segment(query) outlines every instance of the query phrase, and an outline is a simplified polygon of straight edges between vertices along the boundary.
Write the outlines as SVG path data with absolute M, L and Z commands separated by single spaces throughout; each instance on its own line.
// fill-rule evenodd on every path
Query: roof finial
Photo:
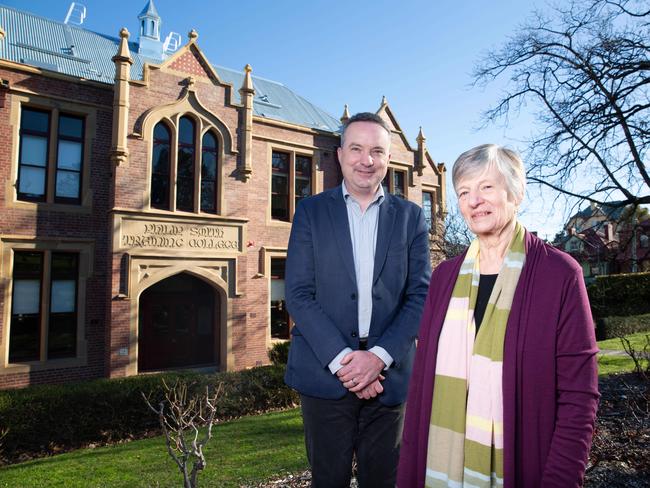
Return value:
M 132 63 L 129 50 L 128 41 L 130 34 L 128 30 L 124 27 L 119 31 L 120 41 L 117 54 L 112 58 L 112 62 L 119 61 L 123 61 L 127 62 Z
M 347 103 L 346 105 L 345 103 L 343 113 L 340 119 L 340 121 L 344 124 L 349 120 L 350 116 Z
M 247 64 L 244 68 L 245 76 L 244 74 L 244 79 L 241 87 L 240 90 L 251 91 L 249 92 L 254 92 L 254 88 L 252 80 L 251 71 L 252 73 L 252 68 L 250 64 Z
M 422 128 L 422 126 L 420 126 L 418 135 L 416 139 L 416 142 L 417 140 L 418 144 L 422 144 L 426 139 L 426 138 L 423 133 Z
M 188 39 L 189 37 L 190 42 L 195 41 L 198 39 L 198 33 L 195 29 L 191 29 L 188 34 Z
M 388 104 L 386 96 L 385 95 L 383 96 L 382 97 L 381 105 L 384 106 Z

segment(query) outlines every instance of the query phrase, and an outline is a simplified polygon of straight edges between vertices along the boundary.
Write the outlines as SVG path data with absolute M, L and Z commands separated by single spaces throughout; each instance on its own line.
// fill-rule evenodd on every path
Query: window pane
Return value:
M 47 133 L 49 129 L 49 113 L 23 108 L 21 116 L 21 129 L 26 129 L 32 131 Z
M 271 337 L 278 339 L 289 339 L 290 321 L 285 302 L 285 283 L 284 279 L 285 273 L 285 258 L 271 258 L 271 265 L 270 296 Z
M 83 120 L 82 118 L 63 115 L 59 116 L 59 135 L 77 138 L 83 138 Z
M 203 137 L 202 145 L 204 150 L 206 149 L 215 150 L 216 150 L 217 146 L 216 139 L 214 135 L 213 135 L 209 132 L 207 132 Z
M 40 321 L 39 314 L 12 314 L 9 344 L 9 362 L 32 361 L 40 359 Z
M 295 170 L 295 198 L 296 204 L 304 198 L 311 195 L 311 171 L 312 161 L 310 157 L 296 155 L 295 160 L 296 167 Z
M 151 202 L 152 207 L 167 210 L 169 209 L 170 147 L 170 133 L 165 124 L 161 122 L 156 125 L 154 129 L 154 138 L 152 158 Z
M 153 207 L 157 208 L 168 209 L 169 207 L 168 203 L 169 197 L 169 175 L 156 175 L 155 173 L 152 177 L 152 185 L 151 202 Z
M 284 175 L 275 175 L 275 173 L 272 177 L 272 192 L 275 194 L 284 195 L 288 195 L 288 177 Z
M 297 155 L 295 159 L 296 163 L 296 175 L 299 175 L 307 177 L 311 177 L 311 166 L 312 162 L 311 158 L 303 156 L 299 156 Z
M 271 258 L 271 275 L 272 279 L 277 279 L 284 280 L 285 276 L 285 268 L 286 258 Z
M 177 182 L 177 209 L 184 211 L 193 211 L 193 179 L 183 178 L 179 178 Z
M 215 201 L 215 183 L 207 181 L 202 181 L 201 186 L 201 210 L 207 212 L 214 211 L 216 210 Z
M 34 278 L 40 280 L 42 273 L 42 268 L 43 254 L 39 252 L 32 252 L 18 251 L 14 253 L 14 264 L 13 275 L 14 279 L 19 279 Z
M 76 301 L 77 297 L 78 271 L 78 253 L 52 253 L 51 272 L 52 280 L 51 284 L 50 311 L 48 326 L 48 358 L 74 357 L 76 353 L 77 313 Z
M 14 280 L 13 287 L 13 314 L 38 314 L 40 307 L 40 280 Z
M 21 166 L 19 174 L 19 186 L 18 190 L 20 194 L 32 196 L 44 196 L 45 192 L 45 177 L 46 173 L 44 168 L 37 168 L 26 166 Z
M 43 253 L 34 252 L 14 252 L 14 259 L 12 302 L 12 310 L 9 343 L 9 362 L 38 360 L 40 356 L 40 295 Z
M 170 141 L 170 135 L 169 130 L 164 123 L 160 122 L 155 126 L 154 131 L 154 139 L 156 143 L 162 143 Z
M 427 225 L 428 229 L 431 229 L 432 225 L 433 208 L 432 205 L 432 194 L 428 192 L 422 192 L 423 204 L 423 211 L 424 215 Z
M 57 167 L 61 169 L 69 169 L 78 171 L 81 169 L 82 153 L 83 145 L 78 142 L 62 140 L 59 140 L 58 154 Z
M 277 152 L 272 152 L 272 171 L 275 173 L 284 173 L 288 174 L 289 170 L 289 154 Z
M 169 175 L 169 163 L 170 159 L 169 150 L 169 145 L 155 143 L 153 149 L 153 172 L 162 174 Z
M 181 117 L 179 127 L 179 143 L 178 154 L 177 177 L 176 200 L 176 206 L 178 210 L 189 211 L 193 211 L 194 191 L 194 158 L 195 154 L 194 139 L 194 124 L 188 117 Z
M 44 137 L 25 134 L 21 136 L 22 141 L 20 162 L 32 165 L 45 167 L 47 159 L 47 138 Z
M 179 143 L 194 145 L 194 123 L 190 119 L 186 117 L 182 117 L 180 120 L 179 129 Z
M 308 179 L 296 178 L 296 192 L 295 196 L 296 200 L 296 204 L 302 199 L 311 195 L 311 181 Z
M 202 160 L 202 179 L 216 180 L 216 158 L 214 154 L 204 150 Z
M 80 173 L 69 171 L 57 171 L 56 178 L 56 197 L 70 198 L 79 199 L 80 177 Z
M 76 308 L 76 280 L 58 280 L 52 281 L 51 296 L 51 307 L 50 311 L 53 313 L 68 312 L 74 312 Z
M 48 337 L 48 359 L 53 359 L 69 357 L 74 357 L 76 353 L 77 313 L 54 313 L 50 315 Z
M 402 171 L 393 171 L 394 183 L 393 182 L 394 189 L 394 194 L 399 197 L 404 198 L 406 193 L 405 188 L 405 173 Z
M 287 176 L 274 174 L 272 177 L 272 217 L 277 219 L 288 220 L 289 217 L 288 212 L 289 208 L 288 201 L 289 196 L 288 187 L 288 180 Z

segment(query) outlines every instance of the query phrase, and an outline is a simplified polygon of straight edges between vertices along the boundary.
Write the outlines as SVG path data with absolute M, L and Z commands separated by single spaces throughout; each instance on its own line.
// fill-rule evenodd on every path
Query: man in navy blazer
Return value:
M 343 127 L 338 157 L 343 175 L 342 185 L 301 201 L 294 216 L 286 263 L 286 305 L 294 321 L 285 382 L 300 393 L 307 453 L 312 469 L 312 487 L 342 488 L 350 485 L 353 453 L 357 460 L 357 478 L 360 488 L 394 487 L 405 399 L 414 356 L 416 338 L 430 275 L 428 232 L 422 209 L 413 203 L 384 192 L 381 183 L 387 172 L 390 155 L 391 130 L 382 118 L 371 112 L 352 116 Z

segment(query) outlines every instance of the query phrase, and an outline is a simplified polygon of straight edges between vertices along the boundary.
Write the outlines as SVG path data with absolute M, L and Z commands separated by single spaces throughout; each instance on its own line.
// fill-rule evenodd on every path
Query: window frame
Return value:
M 201 139 L 200 152 L 201 153 L 200 160 L 199 191 L 199 210 L 201 213 L 214 214 L 218 213 L 217 209 L 219 208 L 219 186 L 220 182 L 219 165 L 219 139 L 211 128 L 202 133 Z M 214 206 L 214 210 L 204 210 L 202 196 L 203 198 L 203 189 L 205 181 L 203 172 L 204 166 L 204 158 L 206 153 L 212 154 L 214 158 L 215 170 L 214 180 L 208 180 L 214 185 L 214 198 L 211 200 Z M 205 141 L 207 135 L 213 138 L 215 145 L 210 151 L 206 150 Z
M 172 172 L 172 136 L 173 132 L 169 125 L 165 120 L 161 120 L 154 125 L 152 133 L 152 148 L 150 162 L 150 175 L 149 198 L 151 207 L 160 210 L 170 210 L 171 206 L 170 195 L 170 191 Z M 167 142 L 157 144 L 160 146 L 167 144 L 167 173 L 162 173 L 154 170 L 154 158 L 156 155 L 156 150 L 157 140 L 155 135 L 156 129 L 159 125 L 165 130 L 168 137 Z M 154 177 L 161 176 L 161 181 L 165 181 L 166 185 L 162 188 L 161 192 L 166 196 L 163 204 L 154 204 L 152 198 L 154 191 Z
M 286 265 L 287 247 L 267 247 L 263 246 L 260 250 L 257 277 L 263 277 L 267 279 L 267 288 L 268 292 L 267 299 L 267 329 L 266 338 L 267 348 L 273 344 L 279 342 L 284 342 L 291 339 L 291 330 L 294 324 L 289 315 L 289 337 L 286 339 L 273 338 L 271 334 L 271 325 L 272 321 L 271 312 L 271 263 L 272 259 L 284 259 Z
M 382 181 L 381 184 L 385 191 L 399 198 L 403 198 L 404 200 L 408 200 L 409 192 L 408 190 L 409 186 L 409 168 L 389 165 L 386 175 Z M 398 195 L 395 191 L 395 176 L 394 176 L 397 172 L 403 174 L 403 195 Z
M 427 223 L 428 229 L 430 233 L 435 233 L 436 220 L 435 201 L 435 191 L 423 188 L 422 191 L 422 207 L 424 214 L 425 222 Z M 430 202 L 430 209 L 428 215 L 425 206 L 425 195 L 429 196 Z
M 202 154 L 202 147 L 197 145 L 198 125 L 195 119 L 187 114 L 183 114 L 178 120 L 176 154 L 176 172 L 174 198 L 174 210 L 192 213 L 198 213 L 196 203 L 197 190 L 196 186 L 197 168 L 197 159 L 198 154 Z M 182 153 L 186 149 L 189 151 L 190 157 L 189 163 L 190 175 L 182 178 L 189 181 L 191 188 L 189 199 L 189 208 L 179 208 L 179 198 L 181 187 L 179 186 L 181 165 L 183 162 L 181 157 Z M 183 121 L 187 121 L 191 126 L 191 138 L 187 141 L 181 141 L 181 132 Z M 182 195 L 185 199 L 189 196 Z
M 2 256 L 0 264 L 0 278 L 8 285 L 4 287 L 4 311 L 2 320 L 5 325 L 0 333 L 0 338 L 6 346 L 0 349 L 0 375 L 6 374 L 27 373 L 62 368 L 87 366 L 86 316 L 87 282 L 93 271 L 94 242 L 90 239 L 75 240 L 69 239 L 32 239 L 15 237 L 5 237 L 0 241 Z M 39 323 L 39 356 L 35 360 L 15 362 L 9 362 L 9 343 L 11 335 L 11 325 L 14 308 L 13 297 L 14 252 L 35 252 L 42 253 L 43 259 L 39 297 L 40 314 Z M 76 331 L 74 356 L 51 358 L 47 356 L 48 346 L 49 317 L 51 308 L 51 266 L 53 253 L 73 253 L 77 255 L 75 303 L 76 313 Z
M 46 202 L 48 191 L 49 170 L 51 155 L 50 144 L 52 132 L 52 112 L 47 110 L 23 105 L 20 109 L 19 146 L 16 181 L 16 198 L 21 201 L 32 202 Z M 24 136 L 26 135 L 45 137 L 46 142 L 45 167 L 27 164 L 21 162 L 24 151 Z M 21 194 L 20 190 L 21 182 L 21 168 L 24 166 L 38 168 L 44 171 L 43 196 L 30 197 L 29 194 Z M 22 113 L 26 110 L 41 113 L 47 115 L 47 131 L 44 133 L 23 128 L 22 125 L 24 117 Z
M 279 260 L 284 261 L 286 268 L 286 254 L 283 256 L 273 255 L 269 257 L 269 313 L 269 331 L 271 342 L 277 342 L 286 341 L 291 339 L 291 330 L 294 324 L 294 323 L 286 308 L 286 288 L 285 291 L 285 299 L 281 301 L 284 302 L 284 310 L 282 311 L 287 323 L 287 330 L 286 337 L 273 337 L 273 308 L 272 291 L 273 287 L 272 283 L 274 279 L 278 279 L 273 274 L 273 262 Z M 286 282 L 286 272 L 285 270 L 282 280 Z
M 12 197 L 7 199 L 5 207 L 10 208 L 32 209 L 43 206 L 65 212 L 80 213 L 90 213 L 92 209 L 92 190 L 90 186 L 90 166 L 92 162 L 92 136 L 96 132 L 97 122 L 97 105 L 81 102 L 74 103 L 62 100 L 55 100 L 32 95 L 11 94 L 11 108 L 9 118 L 10 123 L 13 128 L 12 133 L 11 169 Z M 23 109 L 49 113 L 49 125 L 48 130 L 45 191 L 44 197 L 30 198 L 19 192 L 20 163 L 23 140 L 21 136 L 21 128 L 23 116 Z M 79 188 L 79 198 L 74 202 L 55 197 L 56 187 L 55 181 L 58 162 L 58 128 L 60 115 L 81 118 L 83 122 L 83 134 Z
M 84 167 L 85 141 L 86 121 L 84 117 L 66 112 L 59 112 L 57 121 L 56 157 L 54 171 L 54 202 L 59 203 L 79 205 L 81 201 L 83 181 Z M 76 142 L 81 145 L 81 158 L 79 171 L 59 168 L 59 147 L 62 140 L 65 141 Z M 70 172 L 79 172 L 79 181 L 77 195 L 76 197 L 61 197 L 57 196 L 57 184 L 59 171 Z M 61 134 L 61 124 L 60 122 L 62 117 L 72 118 L 81 120 L 81 136 L 77 137 L 64 135 Z
M 178 212 L 206 216 L 221 216 L 223 203 L 223 176 L 222 171 L 224 152 L 224 146 L 223 136 L 217 127 L 195 113 L 187 112 L 177 112 L 170 116 L 164 115 L 152 120 L 147 130 L 149 135 L 148 154 L 148 182 L 147 207 L 152 210 L 177 213 Z M 155 128 L 162 123 L 170 133 L 170 148 L 168 196 L 169 204 L 166 208 L 154 205 L 152 201 L 153 181 L 153 162 L 155 142 L 154 137 Z M 183 118 L 188 119 L 193 125 L 193 143 L 192 206 L 191 210 L 178 208 L 178 169 L 181 146 L 180 137 L 180 123 Z M 201 200 L 203 149 L 203 139 L 208 133 L 214 138 L 216 145 L 213 152 L 216 159 L 216 170 L 214 183 L 215 191 L 215 211 L 203 211 Z
M 315 195 L 318 191 L 316 173 L 318 168 L 316 155 L 314 151 L 304 150 L 286 146 L 276 145 L 269 145 L 269 189 L 268 196 L 269 200 L 268 209 L 268 218 L 270 222 L 280 224 L 290 224 L 293 219 L 298 201 L 309 196 Z M 273 177 L 273 173 L 272 162 L 274 153 L 281 153 L 289 155 L 288 174 L 288 215 L 287 219 L 281 219 L 273 217 L 273 189 L 272 185 Z M 309 186 L 310 192 L 308 196 L 297 197 L 296 184 L 300 176 L 297 177 L 296 162 L 296 158 L 304 158 L 310 160 L 310 165 Z

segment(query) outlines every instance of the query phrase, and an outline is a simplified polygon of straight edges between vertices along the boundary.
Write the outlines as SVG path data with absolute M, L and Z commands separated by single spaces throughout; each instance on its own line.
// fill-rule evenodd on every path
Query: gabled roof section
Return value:
M 414 151 L 411 145 L 406 137 L 404 132 L 401 128 L 396 118 L 392 112 L 387 101 L 386 97 L 383 97 L 380 107 L 377 111 L 376 114 L 381 116 L 385 114 L 385 116 L 393 127 L 395 132 L 397 132 L 403 142 L 405 147 L 410 151 Z
M 608 221 L 618 221 L 626 207 L 627 206 L 620 205 L 619 202 L 611 202 L 610 204 L 596 205 L 590 205 L 585 208 L 580 210 L 569 219 L 569 221 L 573 219 L 578 218 L 586 220 L 599 214 L 604 215 Z
M 157 65 L 161 69 L 171 69 L 175 71 L 185 72 L 189 75 L 203 76 L 216 82 L 222 84 L 220 77 L 196 43 L 198 35 L 193 29 L 189 34 L 189 42 L 178 50 L 171 56 Z M 146 78 L 144 72 L 142 77 Z
M 0 27 L 6 31 L 5 39 L 0 44 L 0 58 L 38 68 L 111 85 L 114 84 L 115 66 L 111 59 L 118 51 L 120 39 L 49 19 L 23 11 L 0 5 Z M 254 76 L 253 81 L 256 94 L 254 101 L 254 115 L 329 132 L 337 133 L 340 128 L 340 121 L 297 94 L 281 83 Z M 241 103 L 238 90 L 244 80 L 244 72 L 211 65 L 201 53 L 208 67 L 213 70 L 220 81 L 232 85 L 233 102 Z M 152 59 L 138 54 L 138 42 L 129 42 L 129 49 L 133 62 L 130 73 L 131 80 L 143 80 L 144 65 L 161 65 L 160 60 Z M 201 52 L 197 45 L 190 40 L 186 47 L 194 52 Z M 162 64 L 172 62 L 182 56 L 181 49 Z

